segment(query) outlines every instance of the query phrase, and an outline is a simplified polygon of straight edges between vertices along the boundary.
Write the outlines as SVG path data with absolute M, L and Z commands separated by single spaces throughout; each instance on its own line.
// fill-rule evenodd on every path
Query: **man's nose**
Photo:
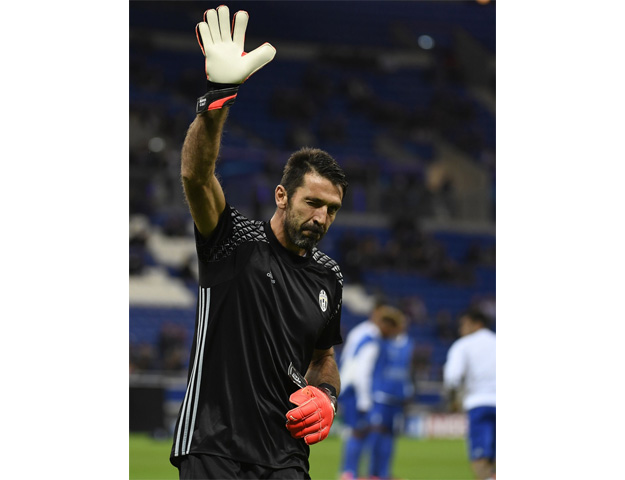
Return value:
M 328 215 L 327 206 L 323 206 L 316 209 L 313 216 L 313 221 L 317 224 L 322 225 L 320 226 L 325 226 L 327 221 Z

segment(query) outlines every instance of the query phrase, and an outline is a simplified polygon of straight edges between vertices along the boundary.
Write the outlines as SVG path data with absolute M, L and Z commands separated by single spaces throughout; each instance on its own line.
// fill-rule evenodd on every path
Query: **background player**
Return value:
M 340 409 L 345 427 L 343 442 L 344 443 L 343 452 L 342 479 L 356 478 L 358 464 L 364 448 L 364 444 L 368 431 L 368 410 L 359 410 L 357 403 L 357 396 L 356 389 L 368 388 L 367 384 L 370 380 L 372 365 L 365 363 L 359 362 L 356 353 L 360 352 L 363 358 L 362 349 L 367 350 L 366 344 L 380 337 L 379 314 L 384 304 L 378 302 L 374 307 L 368 319 L 357 325 L 349 331 L 342 349 L 340 360 L 340 372 L 342 392 L 339 397 Z M 361 409 L 366 408 L 361 405 Z
M 342 296 L 342 278 L 338 264 L 315 248 L 334 220 L 348 185 L 342 169 L 325 151 L 307 148 L 294 153 L 288 160 L 280 185 L 275 188 L 276 211 L 269 222 L 249 220 L 228 204 L 214 171 L 228 109 L 234 103 L 240 84 L 275 57 L 275 49 L 268 43 L 245 55 L 243 45 L 249 14 L 237 11 L 231 33 L 228 6 L 207 10 L 195 31 L 205 58 L 209 92 L 197 100 L 196 115 L 188 130 L 182 149 L 181 180 L 194 223 L 199 269 L 199 283 L 196 324 L 189 365 L 188 386 L 176 424 L 170 460 L 179 469 L 181 478 L 309 478 L 308 446 L 326 438 L 334 418 L 336 397 L 341 387 L 333 346 L 341 342 L 340 327 Z M 306 381 L 301 381 L 299 390 L 292 382 L 291 367 L 306 373 Z
M 400 311 L 388 305 L 379 305 L 373 310 L 370 320 L 361 324 L 353 329 L 348 336 L 346 343 L 347 351 L 343 352 L 341 359 L 341 380 L 343 391 L 340 397 L 344 421 L 348 428 L 348 432 L 343 451 L 342 470 L 341 479 L 357 478 L 360 461 L 365 451 L 369 449 L 368 438 L 370 432 L 369 413 L 373 406 L 372 389 L 373 376 L 376 363 L 380 355 L 381 339 L 397 336 L 403 317 Z
M 461 337 L 453 343 L 448 353 L 447 361 L 444 367 L 444 384 L 447 390 L 452 411 L 457 409 L 459 388 L 464 387 L 463 409 L 467 412 L 469 425 L 468 438 L 469 457 L 476 477 L 483 480 L 493 478 L 495 474 L 496 444 L 496 334 L 487 328 L 488 320 L 481 312 L 470 311 L 461 316 L 459 330 Z
M 394 335 L 379 339 L 379 353 L 374 369 L 372 379 L 372 398 L 373 404 L 369 414 L 370 431 L 369 435 L 370 459 L 370 478 L 392 479 L 391 470 L 395 439 L 402 432 L 404 408 L 412 399 L 415 393 L 413 374 L 413 365 L 414 343 L 405 333 L 406 323 L 405 317 L 401 312 L 395 311 L 395 320 Z

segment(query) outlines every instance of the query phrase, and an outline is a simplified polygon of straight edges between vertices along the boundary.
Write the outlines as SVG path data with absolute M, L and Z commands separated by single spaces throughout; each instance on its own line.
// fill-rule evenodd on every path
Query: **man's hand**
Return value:
M 227 6 L 222 5 L 215 9 L 209 9 L 204 14 L 204 21 L 197 24 L 196 31 L 198 41 L 206 59 L 205 64 L 207 79 L 212 82 L 222 84 L 241 84 L 251 75 L 273 59 L 276 52 L 275 48 L 269 43 L 265 43 L 251 52 L 245 54 L 244 49 L 244 39 L 249 17 L 248 13 L 244 11 L 239 11 L 234 15 L 232 34 L 230 28 L 230 14 Z
M 209 9 L 204 14 L 204 21 L 197 24 L 196 29 L 196 35 L 205 58 L 205 66 L 208 83 L 208 92 L 197 100 L 196 113 L 198 114 L 232 105 L 236 98 L 239 87 L 247 78 L 274 58 L 276 51 L 269 43 L 265 43 L 248 54 L 244 53 L 244 38 L 249 16 L 246 11 L 239 11 L 234 16 L 232 34 L 230 30 L 230 23 L 229 11 L 228 6 L 222 5 L 216 9 Z
M 294 438 L 303 438 L 308 445 L 312 445 L 321 441 L 327 437 L 334 419 L 335 413 L 335 406 L 331 399 L 329 394 L 316 387 L 310 385 L 306 387 L 298 390 L 291 395 L 289 400 L 297 406 L 297 407 L 287 412 L 286 416 L 287 420 L 286 427 Z

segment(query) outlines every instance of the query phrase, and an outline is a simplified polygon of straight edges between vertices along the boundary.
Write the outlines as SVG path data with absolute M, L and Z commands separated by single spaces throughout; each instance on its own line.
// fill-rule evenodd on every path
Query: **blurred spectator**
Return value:
M 175 371 L 184 370 L 186 366 L 185 362 L 186 358 L 186 348 L 185 344 L 186 338 L 186 330 L 181 326 L 167 321 L 162 327 L 159 335 L 158 344 L 158 354 L 162 370 L 167 371 Z
M 130 219 L 129 234 L 129 271 L 130 275 L 138 275 L 142 273 L 146 265 L 149 261 L 150 256 L 147 247 L 147 242 L 149 234 L 149 222 L 147 218 L 142 216 L 135 216 Z
M 279 88 L 275 90 L 269 102 L 269 113 L 278 118 L 299 121 L 309 121 L 318 113 L 318 106 L 314 103 L 313 99 L 298 88 L 294 87 L 289 89 Z
M 456 330 L 455 325 L 451 311 L 447 309 L 442 309 L 437 312 L 436 317 L 436 330 L 437 336 L 443 343 L 450 344 L 457 338 Z
M 198 278 L 197 258 L 194 252 L 187 257 L 187 258 L 179 270 L 178 274 L 185 284 L 195 289 Z
M 131 344 L 130 345 L 129 357 L 130 367 L 130 373 L 138 373 L 156 370 L 157 358 L 153 345 L 147 343 Z
M 342 115 L 333 115 L 325 114 L 320 120 L 318 129 L 319 139 L 324 142 L 343 144 L 347 141 L 347 119 Z
M 359 250 L 359 242 L 356 234 L 351 231 L 346 231 L 341 237 L 338 244 L 338 260 L 340 263 L 343 274 L 347 282 L 362 283 L 362 272 L 363 262 L 361 253 Z
M 140 275 L 144 270 L 146 264 L 145 259 L 146 255 L 145 240 L 143 239 L 134 239 L 135 243 L 134 246 L 132 238 L 129 251 L 129 273 L 131 276 L 136 275 Z
M 162 227 L 162 231 L 165 236 L 170 237 L 185 237 L 189 235 L 187 227 L 188 221 L 188 216 L 184 214 L 172 214 L 168 215 Z
M 431 360 L 433 348 L 431 344 L 426 343 L 416 344 L 413 360 L 413 369 L 416 381 L 429 381 L 433 379 L 431 369 L 432 360 Z
M 376 100 L 375 94 L 372 89 L 363 79 L 355 77 L 350 77 L 342 86 L 342 92 L 347 98 L 348 103 L 352 110 L 355 112 L 367 114 L 371 112 Z
M 379 239 L 374 235 L 365 235 L 359 243 L 358 242 L 357 248 L 360 254 L 362 261 L 362 267 L 366 269 L 372 269 L 383 268 L 385 265 L 383 248 Z
M 302 147 L 300 146 L 313 146 L 317 144 L 316 138 L 313 132 L 307 123 L 301 122 L 293 123 L 287 128 L 285 139 L 285 146 L 290 149 L 297 149 Z
M 413 296 L 405 297 L 400 301 L 400 308 L 406 316 L 408 324 L 421 325 L 425 325 L 428 320 L 428 314 L 427 307 L 422 298 L 414 294 Z
M 312 63 L 307 66 L 301 78 L 301 86 L 304 94 L 313 99 L 316 105 L 323 107 L 335 91 L 335 86 L 333 82 L 326 73 L 321 70 L 315 63 Z

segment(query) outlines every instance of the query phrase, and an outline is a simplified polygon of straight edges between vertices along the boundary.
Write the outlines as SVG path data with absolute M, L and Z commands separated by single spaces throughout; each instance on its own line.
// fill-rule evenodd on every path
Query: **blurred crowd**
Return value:
M 494 221 L 494 191 L 495 169 L 494 131 L 480 121 L 486 110 L 470 93 L 469 76 L 456 48 L 441 47 L 432 49 L 423 65 L 394 69 L 372 54 L 363 58 L 349 54 L 327 54 L 320 60 L 307 63 L 283 62 L 281 69 L 295 68 L 297 78 L 286 86 L 279 82 L 280 69 L 273 80 L 269 69 L 262 80 L 270 86 L 246 85 L 248 103 L 254 96 L 254 106 L 236 105 L 242 115 L 259 120 L 254 124 L 247 123 L 234 112 L 225 138 L 244 147 L 261 147 L 267 150 L 260 171 L 249 172 L 249 184 L 273 174 L 272 181 L 277 183 L 275 155 L 278 151 L 283 156 L 303 145 L 320 146 L 334 154 L 344 167 L 350 180 L 350 198 L 343 211 L 386 213 L 401 209 L 418 218 L 461 218 L 458 178 L 444 173 L 433 182 L 429 169 L 439 159 L 441 143 L 452 146 L 488 178 L 487 191 L 479 192 L 489 198 L 489 221 Z M 144 38 L 131 44 L 130 61 L 130 212 L 151 215 L 164 211 L 183 210 L 179 179 L 179 152 L 185 132 L 192 118 L 195 99 L 205 88 L 203 75 L 197 71 L 197 63 L 174 70 L 167 67 L 172 52 L 161 51 Z M 491 80 L 482 85 L 494 99 L 495 87 L 493 71 Z M 263 128 L 281 131 L 276 135 L 266 135 Z M 490 124 L 494 126 L 494 113 L 490 113 Z
M 468 64 L 486 72 L 479 87 L 494 99 L 495 89 L 494 73 L 477 61 L 467 62 L 462 49 L 452 43 L 421 52 L 428 60 L 417 65 L 399 68 L 373 53 L 364 56 L 324 50 L 323 61 L 296 66 L 297 74 L 287 88 L 265 68 L 263 84 L 245 85 L 247 106 L 243 101 L 232 111 L 222 153 L 222 164 L 233 166 L 237 160 L 253 159 L 258 165 L 221 177 L 225 189 L 238 190 L 242 180 L 252 194 L 239 198 L 236 207 L 260 219 L 273 203 L 273 190 L 281 175 L 281 166 L 291 151 L 304 145 L 320 146 L 336 157 L 345 170 L 351 185 L 341 213 L 384 216 L 388 223 L 388 239 L 351 232 L 348 228 L 336 244 L 336 257 L 348 282 L 364 284 L 367 271 L 389 271 L 418 274 L 444 285 L 472 286 L 476 268 L 495 267 L 495 248 L 476 244 L 468 248 L 463 258 L 453 258 L 440 241 L 423 229 L 423 221 L 479 221 L 495 224 L 495 152 L 494 115 L 469 92 L 476 79 Z M 131 36 L 130 61 L 129 215 L 140 215 L 157 225 L 165 236 L 192 238 L 179 176 L 181 143 L 194 114 L 195 99 L 206 89 L 201 69 L 202 61 L 176 63 L 171 57 L 190 55 L 185 51 L 166 50 L 147 36 Z M 185 331 L 174 323 L 165 325 L 156 345 L 131 345 L 131 371 L 182 370 L 187 359 L 183 358 Z M 412 327 L 429 330 L 445 346 L 457 338 L 454 309 L 438 309 L 429 313 L 425 300 L 416 294 L 397 299 Z M 130 232 L 130 275 L 140 275 L 155 262 L 148 247 L 150 227 Z M 432 372 L 436 351 L 432 343 L 418 344 L 421 377 L 436 378 L 440 372 Z M 441 167 L 441 157 L 451 150 L 467 166 L 463 175 L 454 174 L 451 167 Z M 398 26 L 390 33 L 400 48 L 415 48 L 417 41 Z M 489 291 L 473 300 L 494 319 L 494 292 Z M 168 273 L 193 283 L 193 259 Z M 289 63 L 277 56 L 274 69 L 288 73 Z M 475 196 L 480 200 L 472 210 L 466 207 Z M 197 61 L 200 49 L 191 53 Z
M 495 245 L 484 246 L 477 242 L 472 243 L 468 248 L 463 258 L 455 259 L 450 256 L 442 242 L 437 240 L 434 236 L 423 231 L 415 220 L 409 216 L 396 215 L 390 230 L 390 238 L 386 241 L 382 241 L 379 236 L 373 234 L 362 236 L 347 230 L 340 240 L 337 259 L 347 280 L 357 283 L 364 283 L 363 272 L 370 271 L 393 271 L 399 273 L 416 273 L 436 281 L 443 283 L 469 286 L 473 284 L 475 268 L 480 267 L 494 268 L 496 256 Z
M 131 343 L 129 355 L 130 373 L 147 372 L 151 371 L 168 372 L 175 372 L 186 371 L 188 357 L 187 340 L 187 330 L 182 326 L 173 322 L 165 322 L 160 330 L 156 344 L 144 343 Z

